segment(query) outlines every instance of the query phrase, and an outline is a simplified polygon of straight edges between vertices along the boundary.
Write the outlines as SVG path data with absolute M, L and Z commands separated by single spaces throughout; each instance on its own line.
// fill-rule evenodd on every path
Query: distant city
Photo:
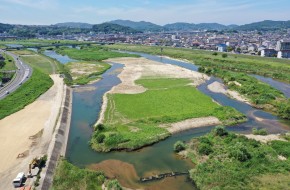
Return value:
M 165 46 L 181 48 L 201 49 L 205 50 L 241 54 L 255 55 L 265 57 L 290 58 L 290 21 L 264 21 L 241 26 L 235 25 L 229 25 L 227 26 L 216 23 L 204 23 L 200 24 L 180 23 L 169 24 L 164 26 L 160 26 L 149 22 L 136 22 L 125 20 L 117 20 L 106 23 L 95 25 L 84 23 L 78 23 L 72 22 L 46 26 L 33 26 L 13 25 L 1 24 L 0 37 L 1 40 L 30 38 L 60 40 L 66 40 L 89 41 L 105 43 L 116 43 L 139 44 L 153 46 Z

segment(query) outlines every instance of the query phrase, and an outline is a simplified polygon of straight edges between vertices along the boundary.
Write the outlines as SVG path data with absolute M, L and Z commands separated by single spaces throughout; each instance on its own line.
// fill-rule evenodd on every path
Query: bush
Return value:
M 223 59 L 224 58 L 227 58 L 228 56 L 228 55 L 224 53 L 225 54 L 222 54 Z
M 230 156 L 233 157 L 241 162 L 244 162 L 252 158 L 251 157 L 251 156 L 246 146 L 239 142 L 237 143 L 233 146 L 231 148 L 230 152 Z
M 99 134 L 96 138 L 97 142 L 99 143 L 103 143 L 105 138 L 105 135 L 103 134 Z
M 107 183 L 107 188 L 110 190 L 122 190 L 122 188 L 118 181 L 118 180 L 115 179 L 110 181 Z
M 204 155 L 208 155 L 212 153 L 213 151 L 211 147 L 211 145 L 204 143 L 200 143 L 198 147 L 198 150 L 199 154 Z
M 174 150 L 175 152 L 179 152 L 185 150 L 186 146 L 182 141 L 177 141 L 174 145 Z
M 252 131 L 253 134 L 256 135 L 263 135 L 264 136 L 268 134 L 266 130 L 267 129 L 260 129 L 258 130 L 257 128 L 253 128 Z
M 98 124 L 95 129 L 95 130 L 100 131 L 104 130 L 105 126 L 102 124 Z
M 217 56 L 218 54 L 219 53 L 215 52 L 211 55 Z
M 225 129 L 225 127 L 221 126 L 217 126 L 213 131 L 215 136 L 222 136 L 220 137 L 225 136 L 229 135 L 228 134 L 228 133 Z

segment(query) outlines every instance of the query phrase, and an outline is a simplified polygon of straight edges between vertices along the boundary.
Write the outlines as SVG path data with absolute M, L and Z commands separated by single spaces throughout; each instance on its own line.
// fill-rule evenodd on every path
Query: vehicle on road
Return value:
M 15 188 L 20 187 L 21 187 L 22 184 L 24 180 L 25 176 L 24 172 L 20 172 L 13 181 L 13 184 Z

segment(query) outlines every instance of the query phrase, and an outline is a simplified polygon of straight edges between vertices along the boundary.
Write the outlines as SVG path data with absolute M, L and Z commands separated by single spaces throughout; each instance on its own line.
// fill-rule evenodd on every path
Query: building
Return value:
M 226 44 L 221 44 L 217 45 L 217 50 L 220 52 L 226 52 L 227 51 L 227 47 Z
M 277 55 L 277 51 L 273 49 L 265 49 L 261 50 L 261 56 L 264 57 L 276 57 Z
M 276 49 L 277 51 L 290 50 L 290 42 L 289 41 L 285 42 L 287 41 L 279 41 L 278 40 Z
M 290 50 L 281 50 L 280 52 L 279 50 L 277 57 L 280 58 L 290 58 Z

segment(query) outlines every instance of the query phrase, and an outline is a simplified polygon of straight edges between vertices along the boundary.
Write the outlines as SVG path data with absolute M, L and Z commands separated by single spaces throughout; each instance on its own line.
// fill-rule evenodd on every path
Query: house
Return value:
M 279 41 L 278 40 L 276 49 L 277 51 L 290 50 L 290 42 L 286 41 L 288 42 L 284 41 Z
M 227 47 L 226 44 L 221 44 L 217 45 L 217 50 L 220 52 L 226 52 L 227 51 Z
M 277 51 L 273 49 L 265 49 L 261 50 L 261 56 L 264 57 L 276 57 L 277 55 Z
M 277 58 L 290 58 L 290 50 L 282 50 L 278 52 Z

